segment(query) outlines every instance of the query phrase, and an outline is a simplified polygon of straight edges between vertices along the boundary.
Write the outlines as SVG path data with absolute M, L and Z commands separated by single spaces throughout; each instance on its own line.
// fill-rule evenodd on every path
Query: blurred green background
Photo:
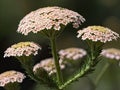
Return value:
M 80 26 L 82 27 L 78 28 L 81 29 L 89 25 L 102 25 L 107 27 L 110 28 L 116 32 L 120 34 L 120 0 L 0 0 L 0 50 L 0 73 L 4 72 L 4 71 L 13 69 L 18 71 L 25 72 L 24 71 L 21 67 L 19 62 L 14 58 L 13 57 L 9 58 L 3 58 L 4 52 L 9 46 L 15 43 L 22 41 L 33 41 L 40 44 L 43 48 L 43 50 L 37 55 L 35 63 L 36 62 L 38 62 L 43 59 L 51 56 L 49 46 L 48 40 L 37 34 L 31 34 L 28 36 L 24 36 L 16 32 L 19 22 L 25 15 L 31 11 L 35 10 L 42 7 L 51 6 L 58 6 L 70 9 L 75 11 L 79 13 L 85 18 L 86 18 L 86 22 Z M 120 68 L 117 64 L 113 64 L 106 72 L 98 85 L 96 90 L 120 90 Z M 83 42 L 76 38 L 77 33 L 75 32 L 78 31 L 74 29 L 70 26 L 69 25 L 66 29 L 57 40 L 58 46 L 58 50 L 69 47 L 78 47 L 85 48 L 85 46 Z M 87 77 L 85 77 L 67 87 L 66 90 L 92 90 L 91 84 L 89 82 L 91 81 L 87 78 L 90 77 L 93 81 L 95 76 L 99 74 L 100 71 L 105 63 L 105 61 L 101 61 L 97 66 L 96 69 L 93 74 L 91 74 Z M 22 90 L 27 90 L 25 89 L 32 90 L 49 90 L 49 89 L 35 84 L 33 81 L 28 78 L 22 83 Z M 109 43 L 106 44 L 104 48 L 114 47 L 115 48 L 119 48 L 120 50 L 120 40 L 116 41 L 113 41 Z M 3 90 L 3 88 L 0 88 L 0 90 Z

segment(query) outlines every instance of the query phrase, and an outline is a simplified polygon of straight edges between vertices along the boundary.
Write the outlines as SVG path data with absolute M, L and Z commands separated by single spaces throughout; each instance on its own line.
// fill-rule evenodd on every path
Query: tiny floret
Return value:
M 101 55 L 107 58 L 111 59 L 120 60 L 120 50 L 118 49 L 112 48 L 108 48 L 110 49 L 103 49 L 101 53 Z
M 80 59 L 86 55 L 86 51 L 84 49 L 78 48 L 76 48 L 72 47 L 74 48 L 70 48 L 64 49 L 59 51 L 60 58 L 62 59 L 66 58 L 67 59 L 76 60 Z
M 55 6 L 53 7 L 47 7 L 41 8 L 37 10 L 33 11 L 27 15 L 20 21 L 17 32 L 22 33 L 24 35 L 29 35 L 27 34 L 31 32 L 35 33 L 39 33 L 38 32 L 45 29 L 46 30 L 52 29 L 56 30 L 60 30 L 61 29 L 61 25 L 62 25 L 66 26 L 67 24 L 72 23 L 74 28 L 77 28 L 82 24 L 80 23 L 85 21 L 85 20 L 81 15 L 76 12 L 74 12 L 74 11 L 59 7 Z
M 4 57 L 17 56 L 18 57 L 23 56 L 27 56 L 34 55 L 38 54 L 38 50 L 42 48 L 37 44 L 33 42 L 21 42 L 16 44 L 15 44 L 8 48 L 4 53 Z
M 44 60 L 43 60 L 39 63 L 34 66 L 33 70 L 35 73 L 37 69 L 42 68 L 47 71 L 49 75 L 51 75 L 57 72 L 56 71 L 56 70 L 53 58 L 49 58 Z M 62 60 L 59 60 L 60 68 L 63 69 L 65 68 L 65 66 L 62 62 Z
M 24 78 L 27 77 L 22 73 L 17 71 L 11 70 L 12 71 L 7 71 L 1 74 L 0 75 L 0 86 L 3 87 L 7 84 L 12 83 L 16 83 L 14 82 L 21 83 L 22 83 Z
M 101 26 L 87 26 L 89 27 L 82 29 L 84 30 L 79 30 L 78 33 L 77 37 L 79 38 L 80 36 L 82 39 L 83 40 L 91 40 L 95 42 L 99 41 L 105 43 L 109 41 L 116 40 L 119 36 L 119 34 L 113 31 L 108 28 Z

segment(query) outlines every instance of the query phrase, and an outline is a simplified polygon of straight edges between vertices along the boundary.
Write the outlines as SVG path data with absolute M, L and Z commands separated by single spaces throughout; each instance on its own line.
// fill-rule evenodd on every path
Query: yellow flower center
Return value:
M 46 66 L 49 67 L 54 67 L 55 65 L 54 66 L 54 61 L 52 60 L 50 60 L 47 64 Z
M 107 51 L 110 53 L 115 53 L 120 54 L 120 50 L 119 50 L 112 48 Z
M 99 26 L 90 26 L 88 27 L 92 30 L 94 30 L 105 33 L 106 31 L 107 33 L 107 29 L 105 27 Z
M 69 48 L 65 50 L 71 52 L 77 51 L 77 49 L 75 48 Z
M 20 42 L 20 43 L 13 45 L 12 48 L 17 48 L 21 47 L 22 48 L 27 46 L 31 46 L 30 45 L 31 42 Z
M 17 73 L 14 71 L 7 71 L 1 74 L 0 75 L 0 79 L 3 79 L 5 77 L 13 76 Z

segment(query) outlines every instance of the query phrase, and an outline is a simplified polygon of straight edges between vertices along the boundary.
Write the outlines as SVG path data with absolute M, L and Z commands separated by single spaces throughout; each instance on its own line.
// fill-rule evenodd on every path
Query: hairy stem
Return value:
M 77 74 L 67 81 L 62 85 L 58 88 L 62 89 L 65 88 L 65 87 L 75 81 L 79 78 L 83 76 L 85 73 L 86 72 L 90 69 L 90 66 L 87 66 L 83 69 Z
M 33 70 L 33 60 L 32 62 L 31 57 L 27 57 L 23 56 L 24 57 L 17 57 L 17 58 L 20 62 L 22 66 L 25 70 L 29 77 L 33 80 L 39 83 L 40 83 L 40 82 L 36 76 L 34 75 Z
M 100 52 L 102 48 L 102 46 L 100 47 L 95 47 L 95 44 L 93 43 L 89 43 L 88 41 L 90 50 L 86 59 L 85 61 L 84 59 L 84 63 L 83 63 L 81 68 L 80 69 L 80 70 L 77 74 L 72 77 L 58 88 L 62 89 L 66 87 L 66 86 L 77 80 L 81 77 L 89 73 L 94 70 L 94 68 L 98 62 L 99 61 L 98 58 Z
M 36 73 L 34 74 L 34 72 L 33 72 L 33 64 L 34 63 L 31 57 L 25 57 L 23 56 L 23 57 L 17 57 L 17 59 L 19 59 L 19 60 L 22 65 L 22 66 L 24 68 L 28 76 L 33 80 L 36 82 L 40 84 L 43 84 L 51 87 L 58 88 L 58 86 L 56 84 L 49 76 L 47 76 L 48 75 L 47 73 L 44 73 L 44 74 L 47 74 L 47 75 L 45 75 L 42 77 L 41 75 L 36 75 Z M 43 73 L 42 74 L 43 74 Z
M 57 79 L 59 85 L 61 85 L 63 83 L 63 79 L 62 74 L 60 69 L 59 60 L 57 56 L 56 47 L 56 40 L 53 36 L 53 38 L 50 38 L 51 45 L 52 53 L 53 56 L 56 69 Z

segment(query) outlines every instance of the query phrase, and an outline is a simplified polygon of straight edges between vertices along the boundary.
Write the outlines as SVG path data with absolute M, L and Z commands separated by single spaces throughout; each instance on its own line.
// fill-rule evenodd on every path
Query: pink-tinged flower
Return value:
M 4 57 L 17 56 L 18 57 L 23 56 L 27 56 L 34 55 L 38 54 L 38 50 L 42 48 L 37 44 L 33 42 L 21 42 L 16 44 L 15 44 L 8 48 L 4 53 Z
M 57 72 L 56 71 L 56 70 L 53 58 L 49 58 L 44 60 L 43 60 L 39 63 L 34 66 L 33 70 L 35 73 L 37 69 L 42 68 L 47 71 L 49 75 L 51 75 Z M 60 68 L 60 69 L 64 69 L 66 67 L 64 66 L 66 65 L 62 64 L 62 60 L 59 60 Z
M 16 83 L 14 82 L 21 83 L 22 83 L 24 78 L 27 77 L 22 73 L 17 71 L 11 70 L 12 71 L 7 71 L 2 73 L 1 75 L 0 73 L 0 86 L 3 87 L 7 84 L 12 83 Z
M 77 37 L 80 38 L 81 36 L 82 40 L 91 40 L 95 42 L 99 41 L 105 43 L 109 41 L 115 40 L 119 37 L 119 33 L 118 35 L 117 33 L 113 31 L 108 28 L 100 26 L 87 26 L 89 27 L 82 29 L 84 30 L 79 30 L 78 33 Z
M 113 48 L 109 48 L 107 49 L 103 49 L 101 53 L 101 55 L 107 58 L 111 59 L 120 60 L 120 50 L 118 49 Z
M 59 30 L 63 27 L 60 26 L 62 25 L 66 26 L 67 24 L 72 23 L 74 28 L 77 28 L 82 24 L 80 23 L 85 21 L 85 20 L 81 15 L 76 12 L 74 12 L 74 11 L 59 7 L 55 6 L 53 7 L 47 7 L 41 8 L 37 10 L 33 11 L 27 15 L 20 21 L 19 26 L 17 32 L 21 33 L 25 35 L 28 35 L 28 33 L 33 32 L 33 33 L 37 33 L 42 30 L 48 30 L 53 29 L 58 31 Z
M 84 49 L 78 48 L 76 48 L 72 47 L 74 48 L 70 48 L 64 49 L 59 51 L 59 54 L 61 59 L 67 59 L 76 60 L 80 59 L 86 55 L 86 51 Z

